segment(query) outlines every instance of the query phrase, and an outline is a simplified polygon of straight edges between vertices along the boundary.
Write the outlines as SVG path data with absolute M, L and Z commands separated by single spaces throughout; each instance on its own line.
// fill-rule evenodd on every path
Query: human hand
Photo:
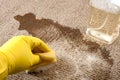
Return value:
M 35 65 L 40 64 L 44 65 L 49 64 L 57 61 L 56 60 L 55 52 L 48 47 L 43 41 L 35 37 L 29 36 L 17 36 L 15 37 L 14 37 L 6 42 L 1 48 L 0 46 L 0 50 L 1 54 L 5 55 L 7 59 L 8 70 L 8 74 L 16 73 L 30 68 L 34 66 Z

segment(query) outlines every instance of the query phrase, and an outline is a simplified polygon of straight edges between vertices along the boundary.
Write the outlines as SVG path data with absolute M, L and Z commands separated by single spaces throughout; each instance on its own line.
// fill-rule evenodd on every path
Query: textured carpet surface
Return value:
M 57 59 L 57 63 L 53 66 L 37 72 L 38 73 L 27 74 L 24 72 L 8 76 L 7 80 L 120 80 L 120 47 L 119 49 L 120 41 L 120 36 L 113 44 L 109 45 L 100 45 L 94 42 L 85 39 L 85 33 L 87 26 L 88 19 L 89 13 L 89 9 L 88 0 L 0 0 L 0 45 L 1 45 L 9 39 L 14 36 L 19 35 L 31 35 L 40 38 L 46 42 L 49 46 L 51 48 L 56 51 Z

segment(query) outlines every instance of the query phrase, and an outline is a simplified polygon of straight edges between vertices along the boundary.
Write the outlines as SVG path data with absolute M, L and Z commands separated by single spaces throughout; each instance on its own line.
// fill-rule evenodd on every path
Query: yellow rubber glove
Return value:
M 56 57 L 54 51 L 53 51 L 41 40 L 37 38 L 29 36 L 18 36 L 14 37 L 6 42 L 1 48 L 0 46 L 0 79 L 6 78 L 5 77 L 9 74 L 11 74 L 19 72 L 30 68 L 34 66 L 34 65 L 41 64 L 45 64 L 43 63 L 47 64 L 51 63 L 56 62 Z

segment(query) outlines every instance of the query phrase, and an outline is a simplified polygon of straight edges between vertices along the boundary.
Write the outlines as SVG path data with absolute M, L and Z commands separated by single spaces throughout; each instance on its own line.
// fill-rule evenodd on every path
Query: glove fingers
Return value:
M 25 41 L 26 40 L 31 43 L 28 43 L 32 45 L 31 46 L 33 50 L 37 48 L 39 51 L 47 52 L 52 50 L 45 44 L 45 42 L 38 38 L 30 36 L 24 36 Z M 28 41 L 28 40 L 29 40 L 30 41 Z
M 41 62 L 40 57 L 39 55 L 33 54 L 32 58 L 33 60 L 32 61 L 32 65 L 35 65 Z

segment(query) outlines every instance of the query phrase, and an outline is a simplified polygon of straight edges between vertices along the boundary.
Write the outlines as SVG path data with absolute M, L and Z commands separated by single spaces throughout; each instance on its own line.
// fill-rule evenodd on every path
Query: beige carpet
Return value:
M 119 47 L 120 43 L 120 36 L 113 44 L 109 45 L 102 45 L 102 46 L 94 42 L 87 40 L 84 39 L 85 31 L 87 27 L 88 18 L 89 14 L 89 8 L 88 1 L 90 0 L 0 0 L 0 45 L 1 45 L 10 38 L 17 35 L 30 35 L 35 36 L 42 39 L 43 40 L 49 45 L 49 47 L 56 51 L 57 59 L 57 63 L 53 66 L 48 69 L 41 70 L 35 73 L 27 74 L 24 72 L 8 76 L 8 80 L 120 80 L 120 51 Z

